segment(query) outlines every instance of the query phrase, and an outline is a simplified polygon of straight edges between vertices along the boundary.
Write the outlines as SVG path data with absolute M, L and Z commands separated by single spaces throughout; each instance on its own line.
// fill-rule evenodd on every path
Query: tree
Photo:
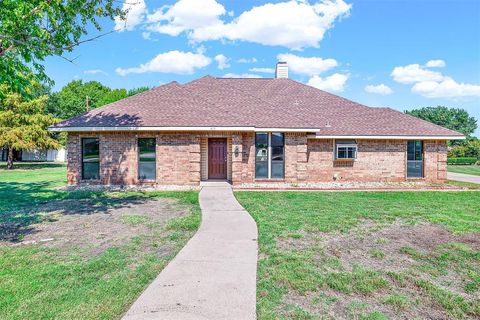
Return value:
M 145 91 L 150 90 L 150 88 L 146 86 L 141 86 L 143 87 L 134 88 L 129 90 L 128 92 L 128 96 L 132 96 Z
M 127 91 L 126 89 L 112 89 L 96 81 L 83 82 L 82 80 L 75 80 L 70 82 L 59 91 L 50 95 L 46 106 L 47 112 L 51 113 L 57 117 L 64 119 L 79 115 L 86 112 L 86 98 L 88 95 L 89 103 L 89 110 L 92 110 L 96 108 L 128 97 L 150 89 L 147 87 L 141 87 L 132 89 Z M 44 92 L 48 92 L 44 87 Z
M 48 126 L 54 124 L 59 121 L 51 115 L 44 113 L 45 106 L 48 96 L 42 96 L 28 100 L 24 100 L 20 94 L 12 92 L 6 85 L 0 85 L 1 98 L 0 103 L 0 146 L 7 146 L 8 150 L 7 169 L 13 169 L 13 150 L 25 150 L 38 149 L 59 148 L 60 144 L 51 135 L 47 130 Z
M 117 0 L 70 0 L 66 1 L 42 0 L 1 0 L 0 5 L 0 83 L 6 83 L 12 91 L 23 95 L 27 94 L 27 89 L 33 80 L 40 82 L 51 82 L 44 70 L 43 61 L 47 56 L 60 56 L 72 62 L 72 60 L 64 56 L 64 52 L 71 52 L 75 47 L 84 42 L 93 40 L 105 34 L 100 34 L 91 38 L 82 38 L 87 32 L 87 28 L 91 23 L 97 31 L 101 31 L 99 20 L 103 18 L 113 19 L 117 17 L 124 20 L 126 12 L 119 7 L 122 2 Z
M 436 107 L 426 107 L 409 111 L 405 111 L 406 113 L 436 124 L 461 133 L 465 135 L 468 141 L 473 138 L 473 134 L 477 127 L 477 120 L 473 117 L 469 115 L 467 111 L 459 108 L 448 108 L 444 106 L 438 106 Z
M 476 139 L 472 139 L 465 143 L 465 145 L 461 145 L 455 146 L 448 151 L 448 157 L 456 158 L 461 157 L 472 157 L 476 158 L 480 161 L 480 140 Z
M 75 80 L 70 82 L 59 91 L 51 96 L 52 101 L 49 105 L 49 112 L 52 112 L 57 118 L 65 119 L 82 114 L 82 113 L 86 112 L 86 98 L 88 95 L 89 107 L 89 111 L 100 106 L 105 95 L 109 93 L 111 89 L 96 81 L 82 82 L 82 80 Z
M 107 92 L 99 99 L 98 104 L 99 107 L 128 97 L 128 94 L 126 89 L 114 89 Z

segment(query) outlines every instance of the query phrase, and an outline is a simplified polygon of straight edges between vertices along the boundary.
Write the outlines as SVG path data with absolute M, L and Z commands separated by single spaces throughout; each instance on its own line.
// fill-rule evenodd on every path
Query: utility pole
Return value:
M 89 98 L 90 97 L 86 96 L 86 112 L 89 112 Z

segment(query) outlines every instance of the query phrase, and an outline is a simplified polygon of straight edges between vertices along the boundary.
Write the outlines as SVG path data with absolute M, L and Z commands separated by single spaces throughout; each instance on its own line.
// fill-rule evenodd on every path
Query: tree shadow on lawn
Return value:
M 0 241 L 17 242 L 21 241 L 25 235 L 31 234 L 36 232 L 35 228 L 31 227 L 32 224 L 55 221 L 62 215 L 87 215 L 101 213 L 108 214 L 109 210 L 136 205 L 148 201 L 149 197 L 144 197 L 137 195 L 132 196 L 112 197 L 106 193 L 98 192 L 76 191 L 67 192 L 54 190 L 49 183 L 0 183 Z

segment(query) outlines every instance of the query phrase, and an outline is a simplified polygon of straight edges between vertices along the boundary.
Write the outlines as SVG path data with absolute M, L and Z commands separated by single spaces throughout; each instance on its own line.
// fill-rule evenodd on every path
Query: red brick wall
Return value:
M 284 148 L 285 156 L 285 181 L 291 183 L 304 182 L 307 178 L 307 150 L 308 152 L 307 138 L 305 134 L 297 133 L 287 133 L 284 135 L 285 143 L 285 150 Z
M 81 137 L 100 137 L 100 181 L 84 181 L 93 184 L 138 184 L 137 137 L 157 137 L 157 184 L 198 185 L 201 179 L 201 139 L 206 133 L 116 133 L 86 134 L 70 133 L 68 139 L 68 183 L 72 185 L 85 182 L 81 180 Z M 285 133 L 285 182 L 294 183 L 332 181 L 406 181 L 406 141 L 392 140 L 357 140 L 358 152 L 356 161 L 334 161 L 334 140 L 308 139 L 305 133 Z M 255 133 L 231 133 L 231 146 L 229 151 L 231 155 L 231 178 L 233 184 L 250 183 L 255 182 Z M 445 141 L 424 141 L 424 169 L 426 181 L 441 182 L 446 181 L 446 163 L 447 147 Z
M 424 164 L 425 168 L 424 172 L 426 180 L 431 181 L 438 182 L 442 182 L 446 181 L 447 177 L 447 143 L 444 141 L 424 141 Z
M 241 135 L 242 139 L 242 150 L 241 183 L 250 183 L 254 181 L 255 177 L 255 133 L 250 133 Z
M 308 139 L 308 150 L 307 173 L 308 181 L 378 181 L 402 181 L 406 180 L 406 149 L 407 141 L 397 140 L 357 140 L 358 152 L 356 161 L 334 161 L 334 140 Z M 424 141 L 424 180 L 432 182 L 444 182 L 446 179 L 446 168 L 447 146 L 445 141 Z
M 157 173 L 156 183 L 163 184 L 197 185 L 200 180 L 200 137 L 195 134 L 173 134 L 143 133 L 139 134 L 127 133 L 80 134 L 70 133 L 67 148 L 68 154 L 67 176 L 68 184 L 73 185 L 81 183 L 96 184 L 139 184 L 137 171 L 138 165 L 137 137 L 156 137 L 157 141 L 156 153 Z M 81 181 L 81 137 L 98 137 L 100 141 L 100 181 Z
M 309 139 L 308 142 L 308 177 L 309 181 L 374 181 L 398 181 L 405 180 L 405 165 L 406 145 L 405 141 L 391 140 L 357 140 L 357 159 L 354 161 L 340 161 L 334 159 L 334 140 L 329 140 Z

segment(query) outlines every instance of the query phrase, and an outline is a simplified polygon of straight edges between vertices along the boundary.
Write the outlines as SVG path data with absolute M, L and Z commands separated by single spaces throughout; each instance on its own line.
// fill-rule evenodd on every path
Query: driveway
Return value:
M 205 184 L 200 193 L 200 204 L 202 211 L 202 222 L 198 231 L 187 244 L 150 285 L 131 307 L 123 318 L 127 320 L 134 319 L 255 319 L 256 315 L 257 228 L 253 219 L 236 200 L 229 185 L 222 183 Z
M 447 174 L 447 179 L 449 180 L 453 180 L 467 182 L 480 184 L 480 176 L 466 174 L 449 172 Z

